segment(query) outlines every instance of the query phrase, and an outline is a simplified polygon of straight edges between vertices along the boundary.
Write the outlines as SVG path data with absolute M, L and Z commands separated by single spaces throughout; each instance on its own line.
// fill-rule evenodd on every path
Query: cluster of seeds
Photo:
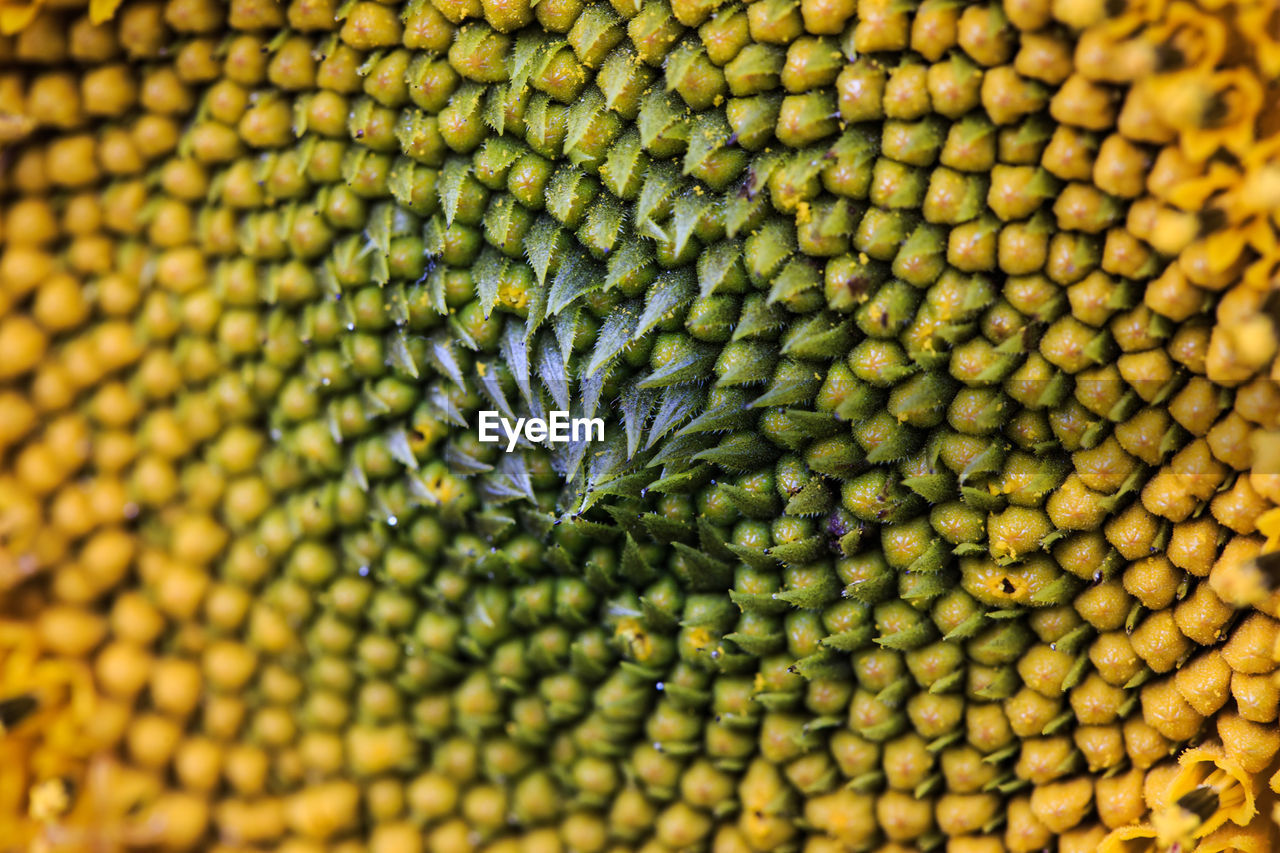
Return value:
M 1269 293 L 1279 260 L 1280 159 L 1267 106 L 1280 62 L 1269 5 L 1039 0 L 642 0 L 350 0 L 131 0 L 115 11 L 60 2 L 1 15 L 0 129 L 0 850 L 435 851 L 1031 851 L 1269 850 L 1268 782 L 1280 744 L 1273 550 L 1280 535 L 1280 370 Z M 502 448 L 477 438 L 478 412 L 605 418 L 605 440 Z

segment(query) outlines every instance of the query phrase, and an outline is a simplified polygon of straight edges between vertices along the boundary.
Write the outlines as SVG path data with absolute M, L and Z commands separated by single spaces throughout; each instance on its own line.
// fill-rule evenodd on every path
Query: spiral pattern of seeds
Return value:
M 142 850 L 553 853 L 835 851 L 1265 851 L 1274 849 L 1280 604 L 1280 374 L 1273 290 L 1280 265 L 1280 17 L 1266 0 L 418 0 L 90 0 L 36 0 L 0 7 L 0 821 L 0 851 Z M 486 444 L 475 430 L 481 410 L 521 419 L 559 411 L 606 421 L 603 442 Z

